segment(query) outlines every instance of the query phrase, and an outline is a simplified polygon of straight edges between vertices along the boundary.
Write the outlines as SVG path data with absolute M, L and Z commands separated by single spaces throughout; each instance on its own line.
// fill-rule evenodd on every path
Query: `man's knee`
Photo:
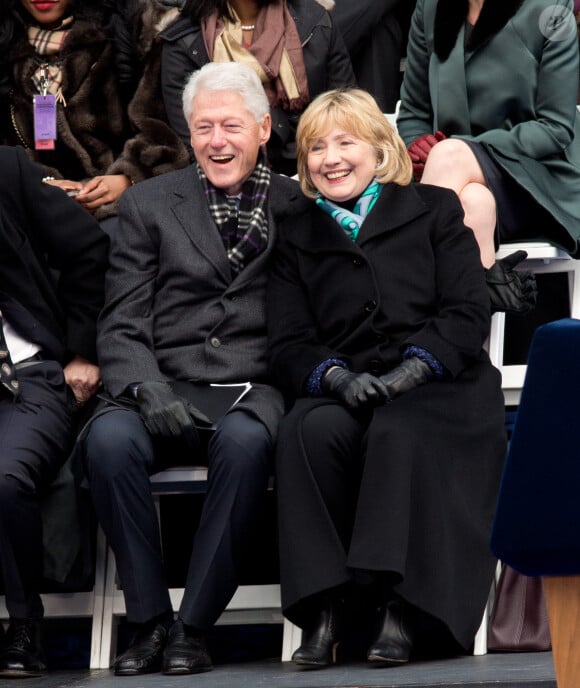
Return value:
M 228 414 L 231 418 L 226 418 L 219 426 L 209 445 L 209 459 L 215 466 L 219 465 L 231 472 L 242 473 L 267 470 L 273 450 L 273 442 L 267 429 L 261 422 L 242 412 Z
M 151 442 L 137 413 L 130 411 L 111 411 L 94 419 L 83 442 L 83 451 L 85 459 L 86 468 L 90 478 L 100 477 L 106 479 L 111 479 L 123 471 L 128 464 L 134 461 L 135 456 L 143 456 L 146 452 L 146 447 L 140 445 Z

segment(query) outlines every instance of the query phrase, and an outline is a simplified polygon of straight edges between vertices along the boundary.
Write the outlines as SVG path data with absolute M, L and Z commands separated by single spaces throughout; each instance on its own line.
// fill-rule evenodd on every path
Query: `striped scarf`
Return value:
M 38 55 L 43 56 L 50 56 L 59 55 L 69 30 L 74 20 L 73 16 L 68 16 L 54 31 L 37 26 L 28 26 L 28 41 Z M 63 99 L 61 90 L 62 80 L 62 73 L 59 61 L 49 63 L 43 63 L 36 69 L 31 78 L 36 89 L 39 93 L 43 94 L 42 73 L 46 69 L 47 87 L 47 92 L 55 96 L 59 99 Z
M 266 205 L 271 177 L 270 169 L 259 160 L 253 172 L 243 186 L 238 206 L 237 198 L 227 197 L 224 192 L 212 185 L 197 163 L 197 171 L 205 192 L 211 214 L 221 234 L 233 275 L 237 275 L 245 266 L 265 249 L 268 239 L 268 222 Z
M 366 217 L 370 212 L 374 206 L 383 188 L 381 184 L 373 180 L 358 199 L 352 212 L 324 198 L 319 194 L 315 202 L 322 210 L 328 214 L 338 223 L 353 242 L 357 239 L 360 228 Z

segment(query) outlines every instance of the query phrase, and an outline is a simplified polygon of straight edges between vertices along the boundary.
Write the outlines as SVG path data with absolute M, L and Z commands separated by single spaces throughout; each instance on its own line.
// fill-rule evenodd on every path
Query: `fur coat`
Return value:
M 160 91 L 159 68 L 159 46 L 155 40 L 155 27 L 166 10 L 155 2 L 146 2 L 149 12 L 140 16 L 140 26 L 134 35 L 135 47 L 143 70 L 128 100 L 121 92 L 118 78 L 115 49 L 98 15 L 80 18 L 75 21 L 67 36 L 61 54 L 63 102 L 57 105 L 57 138 L 55 151 L 38 151 L 34 149 L 33 96 L 37 93 L 31 78 L 38 64 L 38 58 L 25 36 L 16 42 L 9 53 L 15 87 L 12 93 L 10 107 L 11 125 L 6 143 L 25 147 L 30 158 L 44 165 L 45 173 L 56 178 L 81 181 L 103 174 L 126 174 L 133 183 L 188 164 L 188 155 L 182 143 L 167 125 Z M 100 207 L 96 214 L 98 220 L 115 214 L 117 203 Z

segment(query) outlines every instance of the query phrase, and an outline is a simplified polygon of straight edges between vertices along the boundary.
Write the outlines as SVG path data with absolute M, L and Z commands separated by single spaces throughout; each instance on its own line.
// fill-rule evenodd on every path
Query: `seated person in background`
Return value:
M 475 233 L 484 267 L 488 269 L 488 282 L 509 287 L 491 291 L 493 309 L 525 312 L 530 305 L 529 292 L 518 288 L 514 260 L 494 263 L 498 243 L 530 239 L 549 240 L 574 256 L 579 254 L 580 214 L 577 192 L 580 187 L 580 125 L 576 111 L 576 82 L 578 78 L 578 45 L 573 27 L 572 0 L 489 0 L 458 3 L 451 0 L 418 0 L 411 26 L 397 128 L 408 147 L 417 177 L 424 182 L 453 189 L 458 195 L 465 212 L 465 222 Z
M 281 394 L 267 382 L 265 304 L 267 268 L 275 237 L 277 220 L 302 200 L 296 181 L 270 173 L 261 150 L 269 138 L 271 126 L 268 100 L 255 71 L 238 63 L 209 63 L 190 77 L 183 93 L 184 117 L 189 123 L 196 164 L 136 185 L 125 193 L 120 204 L 120 229 L 112 238 L 105 306 L 99 323 L 98 348 L 105 388 L 114 399 L 134 400 L 132 410 L 112 406 L 93 420 L 83 444 L 92 497 L 100 523 L 114 552 L 129 620 L 139 626 L 130 648 L 114 662 L 116 675 L 135 675 L 162 670 L 165 674 L 188 674 L 212 669 L 204 638 L 226 606 L 237 587 L 247 545 L 251 539 L 264 502 L 279 418 L 284 410 Z M 174 462 L 201 462 L 208 461 L 208 483 L 200 523 L 194 540 L 184 597 L 175 624 L 161 553 L 159 529 L 148 476 Z M 201 447 L 193 417 L 201 415 L 172 390 L 168 382 L 177 380 L 211 383 L 252 382 L 252 390 L 220 420 L 207 448 Z
M 107 27 L 110 10 L 96 0 L 63 0 L 41 4 L 28 0 L 6 0 L 0 9 L 0 87 L 4 113 L 4 126 L 0 125 L 4 142 L 10 145 L 24 145 L 30 158 L 44 165 L 46 181 L 75 195 L 76 202 L 112 228 L 120 194 L 132 184 L 159 171 L 188 164 L 187 151 L 165 123 L 165 138 L 160 140 L 160 129 L 141 132 L 141 138 L 152 133 L 156 140 L 151 148 L 134 138 L 135 132 L 128 121 L 126 99 L 121 94 L 116 65 L 116 57 Z M 45 94 L 50 103 L 44 107 L 42 121 L 47 126 L 42 133 L 34 130 L 34 101 Z M 159 149 L 169 165 L 159 169 Z M 159 102 L 159 77 L 157 77 L 157 102 Z
M 42 168 L 29 161 L 21 147 L 0 147 L 0 553 L 0 570 L 10 622 L 6 638 L 0 638 L 0 678 L 34 676 L 44 673 L 46 666 L 41 635 L 42 603 L 39 593 L 43 570 L 42 533 L 39 496 L 53 480 L 68 454 L 74 440 L 76 410 L 92 396 L 101 382 L 95 352 L 96 322 L 103 299 L 108 240 L 95 220 L 59 190 L 42 183 Z
M 269 162 L 275 171 L 291 175 L 296 172 L 294 135 L 298 117 L 313 97 L 329 88 L 354 85 L 355 79 L 348 54 L 339 33 L 325 9 L 314 0 L 187 0 L 181 12 L 181 18 L 161 34 L 164 41 L 162 56 L 162 86 L 169 122 L 188 146 L 189 135 L 180 104 L 184 82 L 191 72 L 210 61 L 221 62 L 233 61 L 248 65 L 258 74 L 268 94 L 272 118 L 272 135 L 267 147 Z
M 356 597 L 376 609 L 376 634 L 366 657 L 375 666 L 397 666 L 410 660 L 421 612 L 440 620 L 463 647 L 468 649 L 480 624 L 495 566 L 487 545 L 506 442 L 500 377 L 483 348 L 490 326 L 489 302 L 475 238 L 463 222 L 463 213 L 455 193 L 428 185 L 411 185 L 412 166 L 404 145 L 371 96 L 359 89 L 319 95 L 302 115 L 297 132 L 298 168 L 302 190 L 313 200 L 306 211 L 281 223 L 271 271 L 267 307 L 271 375 L 295 405 L 281 423 L 276 459 L 283 614 L 305 631 L 292 660 L 300 666 L 326 666 L 335 660 L 334 650 L 345 634 L 345 606 Z
M 412 0 L 336 0 L 331 16 L 342 35 L 350 56 L 358 86 L 366 90 L 374 96 L 383 112 L 394 112 L 399 97 L 400 83 L 400 63 L 403 45 L 403 32 L 397 12 L 399 8 Z

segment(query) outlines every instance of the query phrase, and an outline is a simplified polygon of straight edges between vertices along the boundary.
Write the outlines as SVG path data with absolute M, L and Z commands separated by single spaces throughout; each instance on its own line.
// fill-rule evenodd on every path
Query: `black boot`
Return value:
M 40 619 L 11 619 L 0 655 L 0 677 L 10 677 L 14 678 L 40 676 L 44 674 L 47 670 L 45 655 L 42 643 L 41 624 Z
M 515 266 L 527 258 L 527 252 L 519 250 L 495 262 L 490 268 L 485 271 L 486 282 L 490 299 L 492 312 L 507 312 L 525 315 L 535 308 L 537 297 L 537 290 L 536 279 L 532 272 L 524 270 L 516 270 Z
M 292 654 L 292 660 L 296 665 L 318 668 L 325 667 L 336 662 L 336 649 L 339 642 L 342 628 L 342 609 L 338 602 L 333 602 L 324 607 L 309 626 L 303 628 L 302 645 Z
M 367 660 L 377 666 L 387 667 L 394 666 L 399 666 L 409 661 L 413 643 L 412 612 L 408 605 L 401 599 L 392 598 L 380 608 L 379 619 L 379 631 L 367 654 Z

